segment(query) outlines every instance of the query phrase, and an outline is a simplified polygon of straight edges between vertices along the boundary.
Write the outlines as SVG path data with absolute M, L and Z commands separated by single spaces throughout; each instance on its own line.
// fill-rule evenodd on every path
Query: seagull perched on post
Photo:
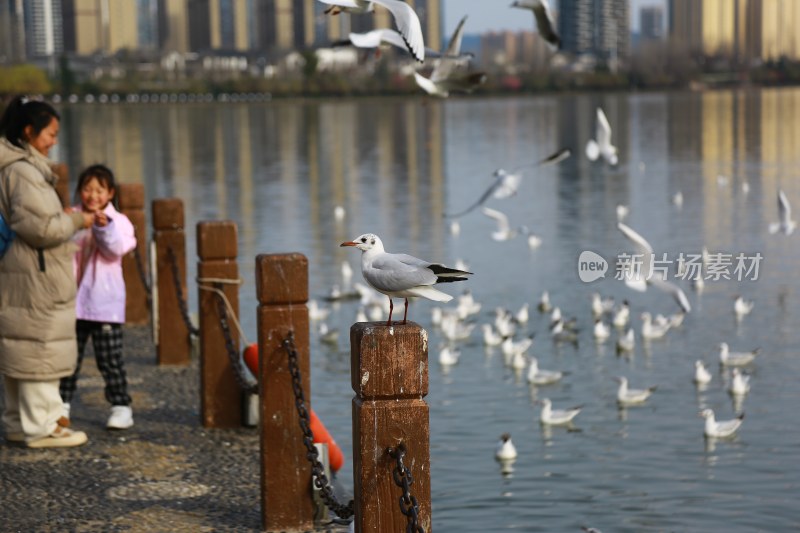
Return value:
M 589 140 L 586 147 L 586 155 L 591 161 L 595 161 L 602 156 L 612 167 L 618 163 L 617 148 L 611 144 L 611 139 L 612 131 L 607 118 L 602 109 L 598 107 L 597 112 L 596 139 Z
M 441 264 L 428 262 L 406 254 L 387 253 L 379 236 L 367 232 L 353 240 L 341 243 L 341 247 L 350 246 L 355 247 L 362 251 L 361 265 L 362 275 L 366 283 L 379 292 L 387 296 L 390 304 L 387 326 L 391 325 L 393 306 L 392 297 L 405 298 L 405 306 L 403 324 L 407 322 L 408 298 L 415 296 L 441 302 L 449 302 L 453 297 L 434 288 L 434 284 L 467 280 L 471 272 L 451 268 Z
M 533 12 L 536 22 L 537 30 L 541 37 L 545 40 L 552 51 L 557 51 L 561 44 L 561 41 L 554 28 L 555 24 L 547 0 L 517 0 L 512 3 L 510 7 L 528 9 Z
M 425 49 L 420 21 L 416 13 L 410 5 L 400 0 L 318 0 L 323 3 L 332 6 L 324 12 L 328 14 L 337 15 L 342 12 L 354 14 L 363 14 L 373 12 L 376 4 L 388 9 L 392 14 L 398 29 L 406 46 L 411 54 L 420 62 L 424 61 Z

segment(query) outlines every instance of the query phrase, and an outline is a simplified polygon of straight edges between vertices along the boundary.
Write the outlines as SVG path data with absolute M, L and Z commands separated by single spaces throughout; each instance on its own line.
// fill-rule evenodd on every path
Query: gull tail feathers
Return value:
M 429 286 L 421 286 L 408 291 L 408 292 L 414 294 L 413 295 L 426 298 L 430 300 L 446 303 L 452 300 L 454 297 Z

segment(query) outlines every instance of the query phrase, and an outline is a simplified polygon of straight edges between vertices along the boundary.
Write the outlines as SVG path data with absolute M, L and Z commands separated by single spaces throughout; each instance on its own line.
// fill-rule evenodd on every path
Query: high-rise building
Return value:
M 81 55 L 102 54 L 113 54 L 123 49 L 134 50 L 139 48 L 139 37 L 137 1 L 121 2 L 114 0 L 62 0 L 64 20 L 64 49 Z
M 187 0 L 160 0 L 158 3 L 158 41 L 161 51 L 167 53 L 171 52 L 186 53 L 190 50 L 189 45 L 189 24 Z
M 23 5 L 26 54 L 28 58 L 51 57 L 61 54 L 63 50 L 62 17 L 60 0 L 24 0 Z
M 138 16 L 137 21 L 137 39 L 140 49 L 155 50 L 159 49 L 159 14 L 158 12 L 159 8 L 157 0 L 136 0 Z
M 661 40 L 664 36 L 664 9 L 660 6 L 645 6 L 640 11 L 640 36 L 642 40 Z
M 608 60 L 629 56 L 629 0 L 560 0 L 558 17 L 558 29 L 562 42 L 562 50 L 577 55 L 589 54 Z
M 23 61 L 26 57 L 25 46 L 25 34 L 24 21 L 23 0 L 2 0 L 0 3 L 0 63 L 17 62 Z

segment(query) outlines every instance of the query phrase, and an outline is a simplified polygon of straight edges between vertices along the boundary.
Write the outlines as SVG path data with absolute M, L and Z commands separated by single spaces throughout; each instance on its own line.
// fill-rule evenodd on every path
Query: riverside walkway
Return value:
M 0 432 L 0 532 L 96 531 L 198 532 L 261 531 L 259 433 L 255 427 L 225 430 L 203 428 L 200 422 L 199 362 L 195 357 L 187 367 L 158 367 L 149 328 L 126 326 L 124 330 L 125 361 L 133 404 L 135 425 L 129 430 L 111 431 L 104 428 L 109 408 L 103 394 L 103 380 L 96 368 L 90 344 L 87 349 L 71 417 L 73 426 L 88 433 L 89 442 L 82 447 L 65 449 L 31 449 L 9 443 Z M 315 531 L 346 532 L 345 526 L 327 525 Z

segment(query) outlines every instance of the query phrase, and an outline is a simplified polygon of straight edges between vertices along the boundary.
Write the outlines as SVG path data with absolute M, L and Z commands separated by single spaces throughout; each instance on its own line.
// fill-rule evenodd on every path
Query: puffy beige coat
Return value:
M 34 380 L 52 380 L 71 375 L 75 369 L 77 358 L 75 330 L 75 305 L 76 285 L 71 258 L 76 248 L 70 239 L 82 224 L 82 213 L 64 213 L 54 186 L 56 179 L 46 158 L 30 147 L 20 149 L 2 138 L 0 142 L 0 211 L 17 235 L 0 261 L 0 373 L 17 379 Z

